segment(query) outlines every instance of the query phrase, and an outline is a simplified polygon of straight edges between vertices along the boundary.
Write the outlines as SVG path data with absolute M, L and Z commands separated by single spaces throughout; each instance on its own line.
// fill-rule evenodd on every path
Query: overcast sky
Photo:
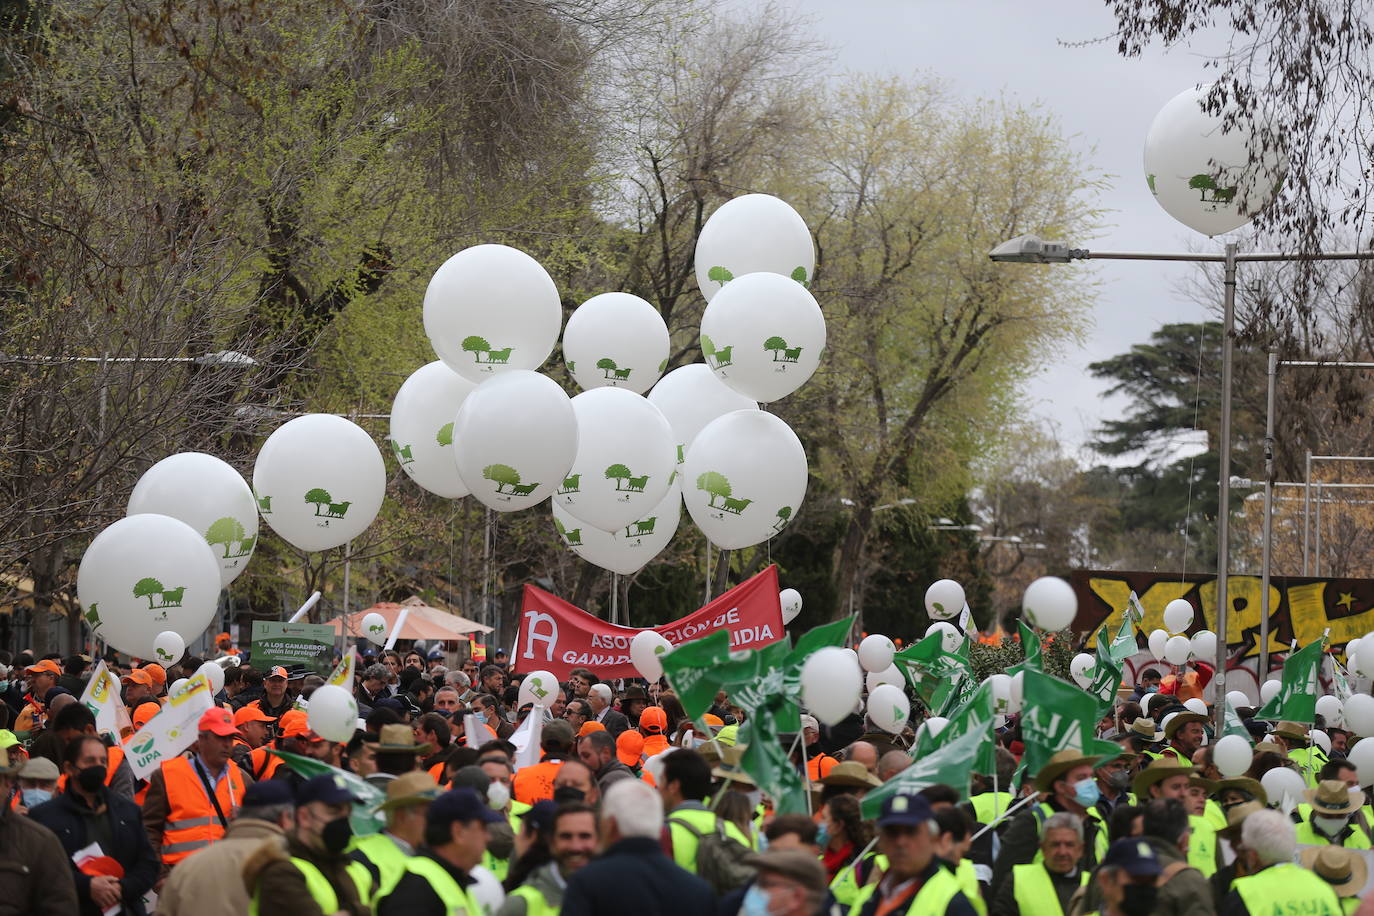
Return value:
M 1178 92 L 1210 78 L 1199 55 L 1178 50 L 1167 55 L 1157 49 L 1140 59 L 1122 59 L 1112 39 L 1082 47 L 1064 46 L 1110 35 L 1115 25 L 1101 0 L 1042 0 L 1038 3 L 940 0 L 782 0 L 787 5 L 814 17 L 817 33 L 835 48 L 835 66 L 843 70 L 904 73 L 928 71 L 946 80 L 959 94 L 1041 102 L 1061 118 L 1063 129 L 1084 149 L 1094 149 L 1089 160 L 1111 177 L 1100 203 L 1111 212 L 1100 238 L 1067 242 L 1102 250 L 1184 250 L 1221 246 L 1174 221 L 1152 200 L 1143 177 L 1142 152 L 1146 132 L 1157 111 Z M 1088 363 L 1125 351 L 1167 322 L 1199 320 L 1204 311 L 1175 291 L 1194 268 L 1184 264 L 1115 262 L 1077 263 L 1059 269 L 1096 270 L 1101 282 L 1090 339 L 1036 379 L 1025 395 L 1035 412 L 1056 424 L 1070 453 L 1076 453 L 1104 417 L 1120 414 L 1124 402 L 1103 397 L 1103 386 L 1086 374 Z M 1100 460 L 1084 453 L 1084 461 Z

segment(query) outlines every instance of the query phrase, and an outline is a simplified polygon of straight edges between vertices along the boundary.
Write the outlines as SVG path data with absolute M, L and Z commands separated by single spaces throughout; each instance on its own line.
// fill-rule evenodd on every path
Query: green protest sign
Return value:
M 251 637 L 251 650 L 254 667 L 265 672 L 270 666 L 304 667 L 311 673 L 327 676 L 332 672 L 337 636 L 334 628 L 326 624 L 292 623 L 258 620 L 253 622 Z

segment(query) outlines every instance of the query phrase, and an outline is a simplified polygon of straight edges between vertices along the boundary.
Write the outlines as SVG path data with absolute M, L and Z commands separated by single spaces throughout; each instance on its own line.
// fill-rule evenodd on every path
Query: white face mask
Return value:
M 1330 817 L 1314 815 L 1312 819 L 1313 825 L 1317 827 L 1320 831 L 1328 836 L 1335 836 L 1347 826 L 1348 818 L 1343 816 L 1337 817 Z
M 510 800 L 510 789 L 503 782 L 493 781 L 489 786 L 487 792 L 488 805 L 494 810 L 500 811 L 505 809 Z

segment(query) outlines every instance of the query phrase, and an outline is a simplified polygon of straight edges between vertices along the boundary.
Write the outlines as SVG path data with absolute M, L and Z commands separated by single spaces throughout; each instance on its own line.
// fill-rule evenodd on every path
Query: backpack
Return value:
M 695 863 L 697 875 L 708 883 L 719 897 L 743 886 L 756 876 L 756 870 L 743 861 L 754 852 L 736 839 L 725 834 L 722 820 L 717 815 L 713 832 L 704 834 L 693 825 L 684 820 L 670 817 L 668 822 L 687 830 L 697 841 Z

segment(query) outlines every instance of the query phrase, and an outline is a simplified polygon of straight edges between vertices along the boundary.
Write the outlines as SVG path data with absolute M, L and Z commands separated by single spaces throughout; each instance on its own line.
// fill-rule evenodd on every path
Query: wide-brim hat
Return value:
M 1084 756 L 1080 750 L 1061 750 L 1053 755 L 1035 776 L 1034 785 L 1037 791 L 1048 792 L 1054 781 L 1066 772 L 1080 765 L 1094 765 L 1101 755 Z
M 1234 843 L 1239 837 L 1245 818 L 1254 813 L 1266 809 L 1266 805 L 1258 801 L 1249 801 L 1234 806 L 1227 811 L 1227 826 L 1216 831 L 1216 835 Z
M 1268 802 L 1267 792 L 1259 781 L 1251 778 L 1242 776 L 1223 779 L 1217 782 L 1213 794 L 1219 794 L 1228 789 L 1237 789 L 1250 795 L 1261 804 L 1267 806 Z
M 1363 889 L 1368 877 L 1368 869 L 1365 859 L 1358 851 L 1337 846 L 1326 845 L 1305 848 L 1301 852 L 1301 863 L 1304 868 L 1314 872 L 1331 886 L 1339 897 L 1354 897 Z
M 1195 722 L 1206 724 L 1209 720 L 1207 716 L 1190 711 L 1183 711 L 1171 715 L 1163 727 L 1164 739 L 1171 740 L 1180 727 L 1185 724 Z
M 1132 789 L 1141 804 L 1148 799 L 1148 788 L 1167 778 L 1180 775 L 1190 776 L 1196 773 L 1196 767 L 1182 763 L 1173 757 L 1167 756 L 1155 759 L 1144 769 L 1139 772 L 1134 779 Z
M 1363 802 L 1351 793 L 1344 782 L 1340 780 L 1321 780 L 1315 789 L 1306 790 L 1304 794 L 1314 815 L 1334 817 L 1352 814 L 1361 808 Z
M 393 809 L 428 804 L 438 797 L 440 791 L 434 778 L 428 771 L 414 771 L 399 776 L 387 784 L 385 801 L 377 807 L 379 811 L 388 811 Z
M 1308 741 L 1309 737 L 1308 732 L 1308 727 L 1302 724 L 1289 721 L 1281 721 L 1272 731 L 1272 735 L 1290 740 Z
M 1133 721 L 1128 732 L 1129 736 L 1140 738 L 1153 743 L 1164 739 L 1164 732 L 1158 729 L 1155 719 L 1148 717 L 1140 717 Z
M 1210 796 L 1216 791 L 1217 781 L 1206 778 L 1195 772 L 1189 779 L 1189 783 L 1190 787 L 1199 787 L 1203 789 L 1206 795 Z
M 366 746 L 378 753 L 400 753 L 427 754 L 433 750 L 432 745 L 428 743 L 420 744 L 416 743 L 414 732 L 409 726 L 402 724 L 382 725 L 376 742 L 367 742 Z
M 858 761 L 843 761 L 836 764 L 828 770 L 826 775 L 819 781 L 822 785 L 831 786 L 874 788 L 883 784 L 879 779 L 868 771 L 867 767 Z
M 711 771 L 713 777 L 750 786 L 756 786 L 755 781 L 741 767 L 741 762 L 744 752 L 744 748 L 728 747 L 722 749 L 722 756 L 719 762 Z

